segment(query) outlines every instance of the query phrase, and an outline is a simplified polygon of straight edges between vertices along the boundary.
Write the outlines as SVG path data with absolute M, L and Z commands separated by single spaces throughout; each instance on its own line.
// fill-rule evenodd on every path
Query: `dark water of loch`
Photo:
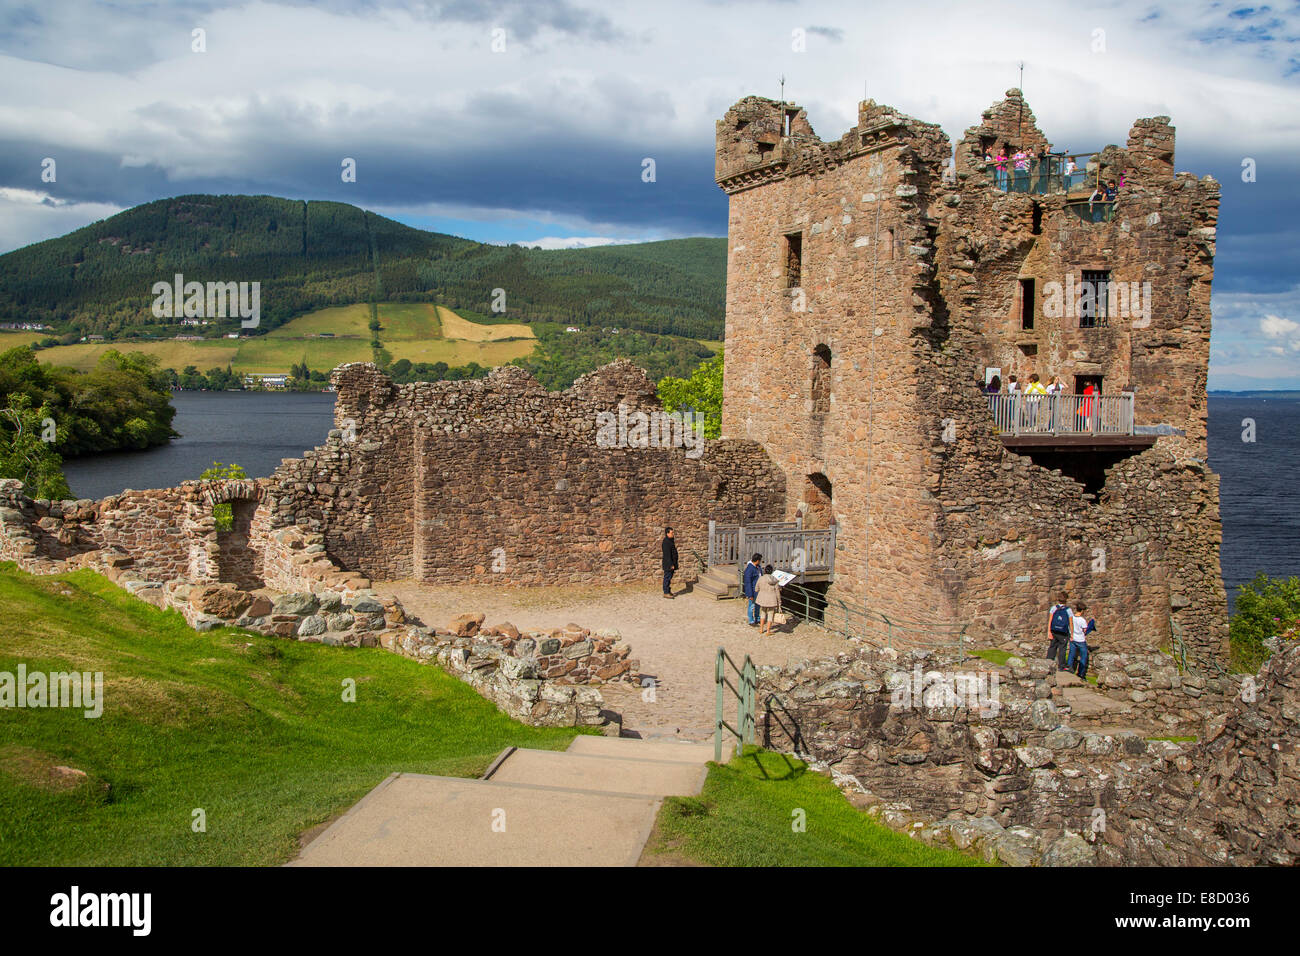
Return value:
M 304 451 L 323 444 L 333 424 L 334 393 L 175 392 L 171 401 L 176 410 L 173 427 L 182 437 L 149 451 L 117 453 L 65 461 L 64 471 L 74 496 L 97 499 L 129 488 L 139 490 L 168 487 L 196 478 L 215 461 L 240 464 L 250 477 L 268 477 L 284 458 L 300 457 Z
M 182 437 L 151 451 L 114 454 L 68 461 L 64 471 L 77 497 L 100 498 L 127 489 L 165 488 L 197 476 L 214 461 L 240 463 L 251 477 L 268 477 L 284 457 L 295 457 L 323 442 L 333 423 L 334 394 L 185 392 L 172 395 L 177 414 L 173 425 Z M 1300 399 L 1210 397 L 1209 442 L 1210 465 L 1221 477 L 1221 509 L 1224 531 L 1221 566 L 1228 593 L 1261 570 L 1273 576 L 1300 575 L 1300 494 L 1295 477 L 1300 470 Z M 1243 418 L 1255 420 L 1255 442 L 1242 442 Z
M 1300 489 L 1296 477 L 1300 470 L 1300 399 L 1209 397 L 1209 464 L 1220 476 L 1221 513 L 1223 525 L 1221 560 L 1223 579 L 1231 601 L 1237 585 L 1249 581 L 1261 570 L 1274 578 L 1300 575 Z M 1254 442 L 1242 441 L 1246 418 L 1254 421 Z

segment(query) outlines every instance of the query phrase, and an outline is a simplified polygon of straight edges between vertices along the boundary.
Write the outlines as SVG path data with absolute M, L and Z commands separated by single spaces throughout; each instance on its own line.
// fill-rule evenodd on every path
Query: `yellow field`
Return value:
M 47 332 L 13 331 L 0 330 L 0 352 L 17 347 L 31 344 L 44 338 L 51 337 L 51 333 Z
M 190 364 L 202 370 L 230 365 L 236 373 L 281 373 L 304 359 L 313 370 L 327 370 L 348 362 L 372 361 L 369 305 L 363 303 L 320 310 L 300 317 L 264 335 L 242 340 L 191 342 L 170 340 L 145 343 L 104 343 L 63 346 L 39 352 L 41 362 L 90 369 L 104 352 L 115 347 L 124 352 L 138 351 L 157 356 L 161 367 L 181 370 Z M 536 343 L 532 328 L 521 324 L 487 326 L 470 322 L 448 309 L 424 303 L 380 303 L 381 342 L 394 359 L 461 366 L 473 362 L 486 367 L 507 364 L 531 354 Z M 13 339 L 0 337 L 0 347 L 11 340 L 15 346 L 43 336 L 39 333 L 8 333 Z M 321 332 L 333 333 L 333 338 L 319 338 Z
M 535 339 L 535 335 L 531 327 L 523 324 L 501 324 L 487 325 L 475 323 L 465 319 L 448 309 L 438 305 L 437 309 L 445 338 L 472 341 L 498 341 L 511 338 Z
M 188 365 L 193 365 L 202 371 L 215 367 L 224 367 L 233 361 L 240 344 L 234 340 L 219 340 L 211 342 L 181 342 L 167 340 L 158 342 L 77 344 L 46 349 L 36 353 L 40 362 L 86 370 L 94 367 L 101 355 L 114 348 L 124 353 L 137 352 L 156 355 L 162 368 L 175 368 L 178 372 Z

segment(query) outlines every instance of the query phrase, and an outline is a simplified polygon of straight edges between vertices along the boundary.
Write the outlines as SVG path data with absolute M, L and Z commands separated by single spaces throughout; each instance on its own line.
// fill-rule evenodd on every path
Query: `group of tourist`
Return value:
M 754 553 L 745 568 L 742 580 L 742 591 L 747 600 L 747 623 L 752 627 L 760 627 L 760 634 L 770 634 L 781 605 L 781 587 L 774 575 L 774 566 L 769 563 L 764 567 L 761 554 Z
M 769 634 L 781 607 L 781 587 L 774 574 L 774 566 L 769 563 L 764 567 L 761 554 L 754 553 L 744 569 L 742 580 L 742 591 L 746 601 L 747 624 L 760 628 L 760 633 Z M 664 598 L 672 599 L 671 582 L 678 567 L 679 558 L 673 528 L 666 526 L 661 544 L 662 589 Z
M 1047 145 L 1043 143 L 1035 153 L 1021 147 L 1009 155 L 1006 148 L 999 148 L 996 154 L 990 149 L 985 149 L 984 164 L 992 167 L 997 188 L 1005 192 L 1014 185 L 1013 192 L 1045 191 L 1039 187 L 1051 173 L 1050 154 Z M 1095 204 L 1115 202 L 1119 189 L 1125 185 L 1125 174 L 1121 171 L 1118 182 L 1114 180 L 1098 181 L 1089 201 L 1089 209 L 1092 213 Z M 1067 191 L 1083 183 L 1084 172 L 1080 170 L 1073 157 L 1065 157 L 1061 166 L 1062 185 Z
M 1094 406 L 1095 386 L 1090 382 L 1085 385 L 1080 399 L 1072 410 L 1059 401 L 1059 396 L 1067 394 L 1065 385 L 1060 376 L 1055 376 L 1045 385 L 1036 373 L 1031 373 L 1023 387 L 1016 374 L 1009 375 L 1005 390 L 1000 375 L 994 375 L 982 389 L 988 396 L 989 406 L 999 428 L 1010 429 L 1016 422 L 1016 415 L 1022 428 L 1045 428 L 1052 431 L 1073 429 L 1088 430 L 1091 423 Z M 996 396 L 1024 396 L 1020 401 L 998 401 Z
M 1071 608 L 1068 596 L 1065 592 L 1060 592 L 1055 603 L 1049 610 L 1049 645 L 1046 658 L 1057 662 L 1059 671 L 1069 671 L 1086 680 L 1090 648 L 1087 642 L 1087 635 L 1096 631 L 1095 619 L 1086 618 L 1087 604 L 1081 601 Z

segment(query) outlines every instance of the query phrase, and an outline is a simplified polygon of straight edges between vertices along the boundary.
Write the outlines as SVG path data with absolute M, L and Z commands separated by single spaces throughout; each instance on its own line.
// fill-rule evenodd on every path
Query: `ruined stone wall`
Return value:
M 833 659 L 759 668 L 759 731 L 765 746 L 805 755 L 830 768 L 858 805 L 871 804 L 885 822 L 937 845 L 954 844 L 1012 864 L 1147 865 L 1294 863 L 1300 853 L 1300 823 L 1286 808 L 1300 799 L 1295 712 L 1300 649 L 1293 644 L 1277 652 L 1244 693 L 1240 681 L 1184 675 L 1167 656 L 1098 655 L 1104 690 L 1138 704 L 1139 714 L 1075 715 L 1057 685 L 1054 665 L 1042 659 L 995 668 L 980 660 L 943 660 L 924 654 L 859 649 Z M 954 677 L 984 676 L 984 693 L 948 698 L 943 688 Z M 1173 735 L 1197 737 L 1194 743 L 1158 739 Z
M 396 386 L 372 365 L 345 365 L 335 371 L 337 432 L 320 449 L 284 463 L 271 480 L 266 502 L 278 525 L 307 521 L 322 528 L 328 553 L 344 566 L 375 578 L 539 584 L 642 581 L 656 577 L 663 526 L 676 527 L 682 572 L 698 571 L 690 551 L 706 552 L 708 519 L 736 520 L 768 514 L 779 506 L 784 483 L 759 446 L 742 441 L 709 442 L 698 459 L 686 455 L 689 449 L 599 447 L 597 413 L 617 413 L 619 401 L 631 409 L 657 410 L 653 384 L 633 365 L 622 361 L 583 378 L 565 393 L 549 393 L 521 369 L 501 368 L 479 381 Z

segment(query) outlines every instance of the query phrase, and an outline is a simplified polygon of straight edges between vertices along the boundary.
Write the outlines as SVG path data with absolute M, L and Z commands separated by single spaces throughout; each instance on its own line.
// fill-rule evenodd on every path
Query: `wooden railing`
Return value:
M 1018 393 L 987 395 L 987 401 L 996 426 L 1001 434 L 1014 436 L 1040 434 L 1053 435 L 1134 435 L 1134 395 L 1130 392 L 1113 395 L 1060 394 L 1052 395 L 1029 395 Z
M 755 552 L 762 554 L 764 564 L 771 563 L 775 568 L 797 574 L 809 572 L 830 574 L 833 570 L 836 536 L 836 526 L 825 529 L 803 529 L 801 520 L 792 522 L 767 522 L 742 525 L 722 525 L 710 520 L 708 558 L 709 566 L 736 564 L 744 565 Z

